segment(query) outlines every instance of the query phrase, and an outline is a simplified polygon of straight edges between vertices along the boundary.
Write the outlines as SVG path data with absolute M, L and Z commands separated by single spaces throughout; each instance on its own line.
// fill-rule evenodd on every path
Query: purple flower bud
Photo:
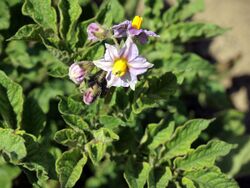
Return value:
M 99 85 L 95 84 L 95 85 L 91 87 L 86 90 L 83 96 L 83 102 L 88 105 L 92 104 L 97 98 L 101 93 L 101 87 Z
M 88 36 L 88 40 L 95 42 L 96 41 L 102 40 L 106 38 L 108 34 L 108 31 L 99 24 L 97 23 L 92 23 L 88 25 L 87 30 Z
M 70 66 L 69 71 L 69 73 L 68 74 L 70 79 L 76 84 L 82 84 L 80 83 L 84 80 L 85 74 L 85 73 L 84 69 L 81 68 L 79 64 L 75 63 L 74 63 Z

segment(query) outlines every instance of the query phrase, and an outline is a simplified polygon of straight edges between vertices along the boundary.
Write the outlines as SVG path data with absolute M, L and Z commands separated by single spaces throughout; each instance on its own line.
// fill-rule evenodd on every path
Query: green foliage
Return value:
M 56 170 L 58 174 L 60 183 L 61 183 L 62 187 L 73 187 L 76 182 L 79 178 L 81 174 L 83 168 L 87 161 L 87 158 L 85 154 L 83 153 L 78 149 L 72 149 L 72 150 L 64 152 L 61 157 L 57 160 L 56 165 Z
M 204 0 L 179 0 L 167 10 L 163 0 L 127 1 L 110 0 L 102 1 L 78 0 L 1 0 L 0 5 L 0 142 L 0 186 L 6 188 L 12 187 L 12 181 L 17 178 L 16 182 L 20 182 L 25 174 L 32 187 L 111 187 L 152 188 L 175 187 L 199 188 L 212 187 L 238 187 L 237 182 L 228 176 L 250 175 L 249 167 L 250 159 L 248 154 L 250 139 L 245 133 L 243 122 L 244 115 L 233 108 L 219 79 L 215 67 L 209 62 L 198 55 L 187 50 L 186 44 L 201 39 L 210 39 L 223 33 L 227 30 L 211 23 L 197 23 L 192 21 L 192 16 L 204 9 Z M 131 20 L 135 13 L 143 16 L 142 29 L 152 30 L 161 36 L 157 38 L 149 37 L 149 43 L 142 45 L 134 39 L 141 55 L 154 65 L 146 74 L 140 75 L 134 91 L 126 88 L 107 88 L 104 73 L 94 66 L 91 61 L 101 59 L 105 54 L 105 44 L 125 43 L 123 39 L 116 41 L 112 36 L 112 26 L 127 19 Z M 81 68 L 86 68 L 85 81 L 76 86 L 68 80 L 69 66 L 74 62 L 80 62 Z M 107 33 L 100 41 L 88 41 L 87 25 L 94 22 L 100 24 Z M 84 105 L 83 100 L 86 90 L 97 85 L 101 91 L 92 105 Z

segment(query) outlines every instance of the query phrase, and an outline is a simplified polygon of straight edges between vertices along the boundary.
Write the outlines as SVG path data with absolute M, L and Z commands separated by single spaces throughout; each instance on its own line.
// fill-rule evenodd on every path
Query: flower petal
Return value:
M 101 60 L 96 60 L 92 62 L 98 67 L 105 71 L 111 71 L 112 70 L 113 62 L 111 61 L 107 61 L 104 59 L 99 59 Z
M 132 90 L 135 90 L 135 86 L 138 80 L 137 81 L 137 76 L 129 73 L 128 71 L 127 74 L 126 74 L 122 77 L 121 78 L 122 81 L 126 83 L 128 83 L 128 84 Z
M 114 32 L 114 37 L 118 38 L 127 36 L 127 31 L 128 27 L 131 23 L 131 21 L 127 20 L 117 25 L 114 25 L 112 28 Z
M 133 41 L 131 37 L 128 37 L 123 48 L 120 51 L 120 52 L 119 56 L 125 58 L 129 61 L 131 61 L 136 58 L 139 54 L 139 53 L 138 49 L 136 45 Z
M 153 64 L 149 63 L 144 57 L 140 56 L 137 57 L 137 58 L 132 61 L 128 62 L 129 72 L 134 75 L 139 75 L 145 73 L 149 68 L 153 67 Z
M 119 55 L 118 51 L 116 47 L 112 45 L 110 45 L 106 43 L 105 45 L 106 49 L 104 57 L 105 61 L 114 61 L 117 57 L 118 59 Z
M 161 37 L 152 31 L 146 30 L 142 31 L 148 36 L 157 37 Z
M 111 73 L 113 72 L 108 72 L 107 76 L 106 74 L 107 86 L 108 88 L 112 86 L 118 87 L 122 86 L 123 87 L 129 87 L 129 83 L 126 82 L 119 77 L 116 76 Z

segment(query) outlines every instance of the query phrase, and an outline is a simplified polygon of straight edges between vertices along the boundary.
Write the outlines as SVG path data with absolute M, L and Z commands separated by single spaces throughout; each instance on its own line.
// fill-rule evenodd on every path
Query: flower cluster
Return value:
M 83 99 L 84 103 L 88 105 L 95 101 L 95 100 L 103 91 L 103 83 L 105 86 L 105 88 L 116 87 L 129 87 L 133 90 L 135 90 L 135 87 L 138 80 L 137 76 L 142 74 L 146 72 L 149 68 L 153 67 L 153 64 L 149 63 L 145 58 L 139 55 L 139 51 L 135 42 L 134 43 L 134 39 L 139 41 L 141 44 L 145 44 L 150 36 L 155 37 L 160 37 L 152 31 L 141 29 L 143 19 L 139 16 L 135 16 L 135 18 L 131 21 L 127 20 L 123 22 L 108 29 L 101 25 L 97 23 L 92 23 L 87 27 L 88 41 L 94 42 L 101 41 L 107 39 L 112 39 L 115 43 L 115 45 L 112 45 L 105 43 L 106 50 L 103 58 L 98 60 L 94 60 L 90 63 L 86 63 L 82 62 L 78 63 L 74 63 L 70 66 L 69 71 L 69 78 L 75 83 L 81 86 L 87 74 L 93 69 L 93 65 L 101 69 L 101 73 L 99 72 L 93 77 L 96 78 L 94 83 L 91 81 L 89 88 L 87 88 L 83 95 Z M 119 38 L 127 37 L 125 44 L 121 47 L 119 43 Z

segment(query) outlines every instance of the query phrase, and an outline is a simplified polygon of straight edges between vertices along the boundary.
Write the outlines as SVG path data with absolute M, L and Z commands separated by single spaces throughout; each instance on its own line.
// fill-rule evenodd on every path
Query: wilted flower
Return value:
M 85 70 L 82 68 L 81 67 L 78 63 L 73 63 L 69 68 L 69 74 L 68 72 L 69 77 L 74 83 L 79 84 L 84 80 L 85 74 Z
M 129 36 L 123 48 L 121 50 L 117 49 L 118 48 L 112 45 L 106 44 L 105 43 L 106 49 L 106 51 L 103 59 L 98 60 L 93 62 L 96 66 L 107 72 L 106 78 L 107 82 L 107 87 L 115 86 L 118 87 L 120 86 L 125 87 L 129 87 L 133 90 L 135 89 L 135 85 L 137 81 L 137 76 L 146 72 L 148 68 L 150 68 L 154 65 L 147 62 L 147 61 L 144 57 L 140 56 L 139 55 L 138 49 L 135 43 L 134 44 L 132 40 Z
M 95 101 L 97 97 L 101 94 L 101 87 L 97 84 L 94 85 L 86 90 L 83 96 L 83 102 L 88 105 L 89 105 Z
M 129 36 L 138 38 L 141 43 L 144 44 L 147 42 L 149 36 L 155 37 L 159 37 L 159 35 L 158 35 L 152 31 L 141 29 L 143 18 L 139 16 L 135 16 L 132 22 L 128 20 L 125 21 L 117 25 L 114 25 L 112 28 L 114 32 L 114 37 L 119 38 Z
M 106 38 L 108 34 L 108 30 L 107 30 L 99 24 L 97 23 L 92 23 L 88 25 L 87 30 L 88 36 L 88 40 L 95 42 L 96 41 L 102 40 Z

